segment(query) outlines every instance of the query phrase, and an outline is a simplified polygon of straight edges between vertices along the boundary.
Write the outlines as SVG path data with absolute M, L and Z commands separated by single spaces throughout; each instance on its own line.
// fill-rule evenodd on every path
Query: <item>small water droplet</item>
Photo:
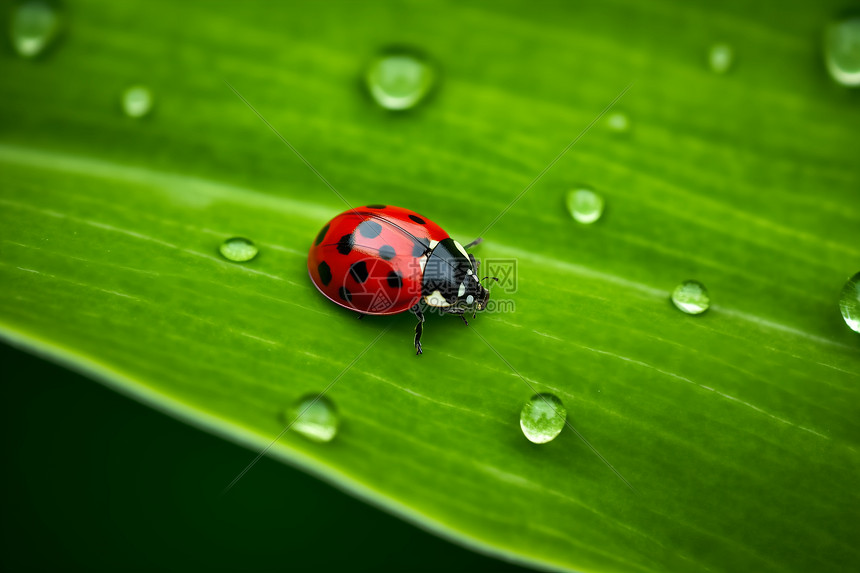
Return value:
M 297 400 L 287 413 L 287 423 L 292 423 L 290 429 L 312 441 L 323 443 L 329 442 L 336 436 L 340 422 L 338 413 L 333 403 L 325 396 L 318 394 L 308 394 Z
M 414 107 L 429 93 L 435 81 L 436 73 L 433 66 L 427 59 L 416 52 L 406 49 L 392 49 L 383 53 L 372 62 L 366 74 L 366 83 L 373 98 L 381 107 L 391 110 L 404 110 Z
M 61 16 L 58 3 L 46 0 L 26 0 L 19 3 L 13 11 L 10 26 L 10 35 L 14 49 L 23 58 L 34 58 L 43 52 L 57 36 L 60 30 L 61 22 Z
M 617 132 L 627 132 L 630 128 L 630 120 L 626 113 L 618 111 L 607 114 L 606 123 L 610 130 Z
M 531 397 L 521 410 L 520 421 L 521 429 L 528 440 L 537 444 L 542 444 L 553 440 L 560 434 L 565 424 L 567 412 L 561 400 L 553 394 L 547 393 L 540 393 Z
M 219 249 L 221 254 L 229 260 L 236 262 L 244 262 L 249 261 L 256 257 L 258 253 L 258 248 L 253 241 L 242 237 L 234 237 L 226 240 L 221 244 Z
M 153 101 L 153 97 L 151 92 L 146 86 L 137 85 L 127 88 L 122 95 L 122 107 L 125 114 L 130 117 L 135 118 L 139 118 L 148 114 L 152 107 Z
M 584 224 L 591 224 L 598 220 L 602 215 L 604 208 L 604 201 L 603 197 L 587 187 L 580 187 L 569 191 L 566 199 L 567 207 L 572 217 L 578 222 Z
M 732 47 L 724 43 L 718 43 L 710 46 L 708 58 L 709 64 L 712 71 L 719 74 L 725 73 L 731 68 L 734 57 L 734 52 Z
M 674 290 L 671 297 L 672 302 L 677 308 L 686 313 L 695 315 L 703 313 L 709 308 L 710 302 L 709 294 L 705 286 L 701 283 L 695 280 L 686 280 L 678 285 Z
M 848 280 L 841 292 L 839 304 L 842 315 L 847 325 L 854 331 L 860 333 L 860 271 Z
M 835 81 L 842 85 L 849 87 L 860 86 L 860 15 L 854 14 L 831 23 L 826 27 L 824 39 L 824 53 L 827 69 Z

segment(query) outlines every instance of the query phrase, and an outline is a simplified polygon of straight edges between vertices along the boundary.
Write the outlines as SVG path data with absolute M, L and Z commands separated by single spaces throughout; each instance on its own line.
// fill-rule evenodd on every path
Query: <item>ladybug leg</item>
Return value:
M 422 346 L 420 342 L 423 331 L 424 315 L 420 308 L 416 305 L 410 309 L 416 317 L 418 321 L 416 325 L 415 330 L 414 345 L 416 349 L 416 355 L 419 355 L 423 353 Z
M 480 237 L 477 238 L 463 247 L 467 250 L 483 242 L 483 238 Z
M 361 313 L 358 313 L 357 316 L 358 319 L 360 320 L 364 318 L 365 314 Z
M 460 315 L 462 319 L 466 326 L 470 325 L 469 324 L 464 314 L 462 314 Z

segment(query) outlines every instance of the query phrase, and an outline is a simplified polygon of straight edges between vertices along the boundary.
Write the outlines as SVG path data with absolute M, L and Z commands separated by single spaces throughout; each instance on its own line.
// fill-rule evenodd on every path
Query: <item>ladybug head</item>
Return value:
M 438 308 L 441 312 L 457 314 L 474 314 L 478 311 L 486 309 L 489 298 L 489 292 L 481 283 L 476 274 L 478 264 L 474 257 L 466 252 L 463 246 L 450 238 L 446 238 L 437 245 L 429 255 L 425 268 L 422 288 L 424 301 L 429 306 Z
M 479 311 L 486 309 L 490 294 L 488 289 L 483 286 L 475 273 L 470 269 L 466 274 L 463 281 L 458 288 L 458 295 L 454 303 L 450 308 L 449 312 L 460 314 L 472 314 L 473 316 Z

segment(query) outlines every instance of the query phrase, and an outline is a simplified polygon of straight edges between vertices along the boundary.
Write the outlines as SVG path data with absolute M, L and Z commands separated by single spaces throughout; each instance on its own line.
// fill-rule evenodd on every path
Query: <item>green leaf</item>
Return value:
M 427 5 L 423 3 L 189 4 L 132 1 L 78 4 L 68 11 L 65 36 L 35 61 L 3 54 L 0 117 L 0 332 L 4 339 L 74 368 L 164 411 L 260 451 L 284 430 L 284 413 L 300 395 L 326 390 L 343 418 L 337 439 L 321 445 L 287 432 L 267 452 L 459 543 L 536 566 L 585 571 L 830 571 L 857 569 L 860 341 L 839 316 L 837 301 L 843 282 L 860 267 L 860 179 L 854 143 L 860 120 L 856 96 L 830 81 L 820 57 L 820 34 L 839 6 L 798 4 L 775 11 L 730 2 L 707 8 L 680 3 Z M 481 314 L 466 327 L 456 318 L 429 317 L 420 359 L 411 352 L 411 316 L 356 318 L 322 298 L 307 278 L 306 250 L 322 225 L 345 206 L 226 86 L 226 79 L 353 205 L 379 202 L 407 206 L 432 218 L 463 243 L 474 238 L 633 80 L 617 107 L 629 115 L 632 129 L 619 135 L 601 119 L 486 234 L 478 258 L 516 260 L 518 290 L 492 296 L 513 301 L 515 312 Z M 414 44 L 438 62 L 441 80 L 427 102 L 398 115 L 377 109 L 358 82 L 372 55 L 389 44 Z M 533 389 L 561 397 L 573 427 L 612 465 L 611 469 L 569 429 L 547 445 L 532 445 L 521 434 L 517 416 Z M 606 214 L 592 226 L 577 225 L 565 210 L 566 192 L 583 182 L 606 197 Z M 677 283 L 690 277 L 707 284 L 714 305 L 702 316 L 683 315 L 667 299 Z M 127 86 L 141 83 L 151 87 L 156 103 L 151 115 L 137 120 L 121 115 L 118 97 Z M 217 246 L 231 236 L 251 237 L 261 248 L 259 257 L 243 265 L 222 259 Z M 731 44 L 737 61 L 725 75 L 706 66 L 709 44 Z

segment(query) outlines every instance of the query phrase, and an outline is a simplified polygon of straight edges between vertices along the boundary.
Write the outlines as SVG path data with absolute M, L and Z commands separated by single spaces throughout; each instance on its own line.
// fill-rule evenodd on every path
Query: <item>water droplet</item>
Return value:
M 12 14 L 10 26 L 10 34 L 13 47 L 18 54 L 25 58 L 34 58 L 43 52 L 57 36 L 60 30 L 61 18 L 59 7 L 57 3 L 46 0 L 25 0 L 17 5 Z
M 860 86 L 860 15 L 854 14 L 831 23 L 826 27 L 824 41 L 824 53 L 827 69 L 835 81 L 842 85 L 850 87 Z
M 153 97 L 151 92 L 147 87 L 138 85 L 127 88 L 122 95 L 122 105 L 124 113 L 128 116 L 134 118 L 139 118 L 148 114 L 152 107 L 153 101 Z
M 384 108 L 392 110 L 405 110 L 413 107 L 421 101 L 428 93 L 434 84 L 436 73 L 431 63 L 424 57 L 415 52 L 404 49 L 392 49 L 377 57 L 371 64 L 366 74 L 366 80 L 369 91 L 377 103 Z
M 671 297 L 672 302 L 677 308 L 686 313 L 695 315 L 703 313 L 709 308 L 710 302 L 710 298 L 706 287 L 701 283 L 695 280 L 686 280 L 678 285 L 674 290 Z
M 847 325 L 854 331 L 860 333 L 860 271 L 847 281 L 841 293 L 839 304 L 842 315 Z
M 602 215 L 604 208 L 604 198 L 592 190 L 585 187 L 581 187 L 568 192 L 566 201 L 568 210 L 573 218 L 578 222 L 584 224 L 591 224 L 598 220 Z
M 220 246 L 220 253 L 229 260 L 236 262 L 244 262 L 249 261 L 256 257 L 258 253 L 258 247 L 251 240 L 241 237 L 234 237 L 224 241 Z
M 710 67 L 713 72 L 720 74 L 726 73 L 731 68 L 734 57 L 734 51 L 730 45 L 723 43 L 718 43 L 710 46 L 708 58 Z
M 522 409 L 520 417 L 520 426 L 527 439 L 533 443 L 542 444 L 553 440 L 560 434 L 565 424 L 567 413 L 562 401 L 554 395 L 549 393 L 540 393 L 531 397 Z
M 325 396 L 318 394 L 309 394 L 297 400 L 287 413 L 287 423 L 292 423 L 290 429 L 312 441 L 323 443 L 329 442 L 336 436 L 340 422 L 339 416 L 333 403 Z
M 610 130 L 617 132 L 627 132 L 630 128 L 630 119 L 624 112 L 613 112 L 607 115 L 606 122 Z

